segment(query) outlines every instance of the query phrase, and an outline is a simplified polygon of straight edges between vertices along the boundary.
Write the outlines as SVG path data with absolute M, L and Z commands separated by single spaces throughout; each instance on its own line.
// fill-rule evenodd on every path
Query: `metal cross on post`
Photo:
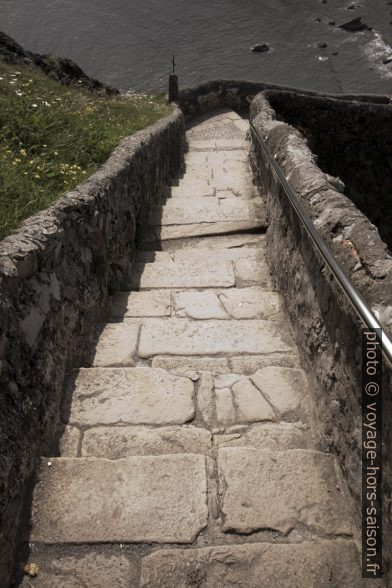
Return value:
M 176 65 L 175 60 L 175 55 L 173 55 L 172 58 L 172 73 L 169 77 L 169 86 L 168 99 L 169 103 L 172 102 L 177 102 L 179 98 L 178 79 L 176 74 L 175 73 L 175 69 Z

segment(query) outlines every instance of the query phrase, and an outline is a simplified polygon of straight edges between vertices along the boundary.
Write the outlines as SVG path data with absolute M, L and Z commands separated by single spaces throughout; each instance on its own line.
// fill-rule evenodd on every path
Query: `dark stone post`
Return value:
M 172 61 L 172 73 L 169 77 L 169 90 L 168 94 L 169 102 L 177 102 L 179 98 L 178 78 L 176 74 L 175 73 L 175 57 L 173 54 Z
M 170 75 L 169 78 L 169 102 L 173 102 L 173 101 L 177 102 L 179 98 L 178 79 L 177 75 Z

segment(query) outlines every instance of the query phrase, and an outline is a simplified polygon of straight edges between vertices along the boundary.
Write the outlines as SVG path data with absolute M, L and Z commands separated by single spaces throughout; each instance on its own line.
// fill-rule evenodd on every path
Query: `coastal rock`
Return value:
M 67 85 L 72 84 L 76 84 L 87 90 L 103 96 L 111 96 L 119 94 L 119 90 L 102 83 L 88 76 L 84 72 L 76 63 L 69 59 L 48 55 L 44 55 L 36 54 L 26 50 L 13 39 L 4 33 L 0 31 L 0 57 L 2 57 L 9 63 L 40 70 L 47 75 L 54 78 L 61 83 Z
M 358 32 L 366 30 L 372 30 L 372 27 L 366 24 L 367 23 L 362 23 L 361 17 L 359 17 L 340 25 L 339 24 L 339 28 L 349 32 Z
M 270 46 L 266 43 L 261 43 L 263 44 L 258 44 L 254 45 L 251 49 L 252 52 L 262 53 L 267 52 L 270 50 Z

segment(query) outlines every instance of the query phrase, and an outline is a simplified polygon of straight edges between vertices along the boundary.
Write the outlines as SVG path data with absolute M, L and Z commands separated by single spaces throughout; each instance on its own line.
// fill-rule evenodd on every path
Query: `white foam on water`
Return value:
M 385 42 L 380 34 L 375 31 L 374 34 L 374 38 L 366 44 L 362 49 L 363 53 L 369 61 L 379 72 L 384 78 L 392 78 L 392 62 L 386 64 L 382 62 L 386 59 L 392 57 L 392 47 Z

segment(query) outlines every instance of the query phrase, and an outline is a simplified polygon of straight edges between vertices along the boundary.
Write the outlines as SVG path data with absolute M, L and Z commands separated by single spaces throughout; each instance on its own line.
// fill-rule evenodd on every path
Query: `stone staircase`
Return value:
M 109 323 L 97 326 L 98 340 L 92 365 L 74 371 L 67 385 L 63 409 L 59 457 L 44 457 L 33 494 L 30 524 L 20 560 L 40 567 L 37 577 L 24 576 L 19 586 L 47 588 L 178 588 L 275 587 L 312 588 L 324 586 L 350 588 L 362 585 L 348 493 L 334 457 L 318 450 L 313 427 L 312 393 L 301 367 L 291 328 L 284 314 L 280 294 L 274 292 L 266 260 L 265 217 L 262 202 L 252 182 L 248 162 L 247 122 L 230 110 L 202 119 L 189 130 L 185 172 L 163 197 L 160 210 L 152 212 L 128 291 L 112 297 Z

